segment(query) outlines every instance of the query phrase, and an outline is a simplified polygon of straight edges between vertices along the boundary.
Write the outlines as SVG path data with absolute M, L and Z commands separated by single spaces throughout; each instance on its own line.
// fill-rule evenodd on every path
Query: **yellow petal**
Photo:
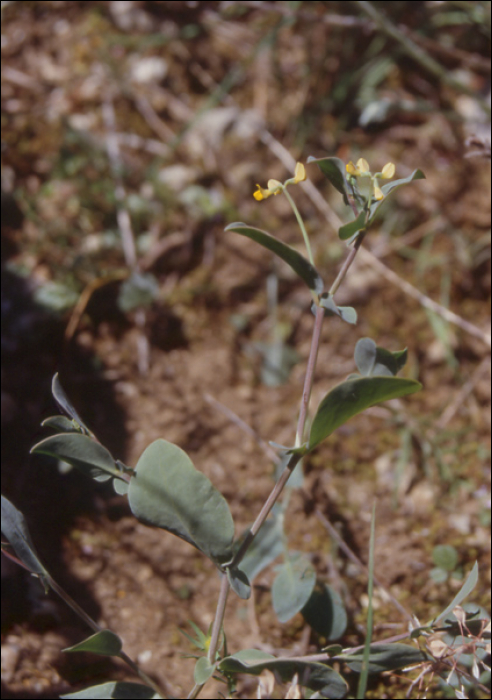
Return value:
M 272 194 L 278 194 L 280 191 L 282 187 L 282 183 L 281 182 L 274 179 L 270 179 L 267 184 L 269 193 Z
M 253 193 L 254 198 L 258 201 L 263 201 L 261 200 L 265 199 L 271 195 L 271 192 L 262 188 L 259 184 L 255 185 L 257 186 L 258 190 Z
M 383 199 L 384 197 L 384 195 L 381 189 L 376 185 L 374 187 L 374 196 L 377 201 L 379 201 Z
M 389 162 L 383 167 L 382 174 L 381 176 L 385 179 L 390 179 L 394 176 L 395 172 L 395 166 L 393 163 Z
M 295 172 L 294 183 L 296 184 L 302 181 L 306 180 L 306 174 L 304 165 L 302 163 L 298 162 L 297 164 L 296 162 Z
M 357 162 L 357 170 L 359 175 L 364 174 L 369 172 L 369 166 L 368 162 L 363 158 L 360 158 Z
M 354 176 L 357 175 L 357 170 L 355 166 L 351 160 L 346 166 L 346 169 L 347 173 Z

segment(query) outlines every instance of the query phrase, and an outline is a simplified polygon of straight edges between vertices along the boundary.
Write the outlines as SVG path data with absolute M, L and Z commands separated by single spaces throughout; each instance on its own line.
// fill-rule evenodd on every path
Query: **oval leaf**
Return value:
M 80 698 L 80 699 L 107 700 L 117 698 L 121 700 L 162 700 L 162 697 L 156 693 L 151 687 L 141 684 L 129 682 L 110 682 L 94 686 L 59 697 L 63 699 Z
M 149 445 L 140 458 L 129 486 L 129 504 L 134 515 L 145 524 L 162 528 L 169 531 L 193 545 L 220 565 L 232 560 L 232 543 L 234 535 L 233 519 L 226 501 L 215 488 L 207 477 L 196 469 L 184 451 L 172 443 L 159 439 Z
M 117 478 L 113 478 L 113 487 L 115 492 L 119 495 L 127 495 L 128 493 L 129 485 L 127 482 Z
M 139 308 L 145 308 L 150 306 L 157 298 L 159 294 L 159 285 L 157 280 L 153 274 L 149 273 L 134 272 L 121 286 L 117 301 L 118 306 L 122 312 L 129 312 Z
M 339 594 L 327 584 L 318 583 L 314 589 L 308 601 L 301 612 L 308 624 L 321 636 L 325 637 L 329 642 L 341 638 L 345 631 L 347 626 L 347 614 L 341 598 Z
M 120 473 L 111 455 L 107 449 L 86 435 L 75 433 L 60 434 L 47 438 L 31 448 L 31 453 L 48 455 L 61 460 L 79 469 L 99 481 L 106 481 L 113 475 L 119 475 Z
M 52 393 L 55 400 L 62 412 L 66 413 L 71 418 L 75 420 L 88 435 L 92 435 L 92 433 L 82 420 L 76 410 L 71 403 L 61 385 L 58 373 L 56 373 L 53 378 L 52 383 Z
M 339 229 L 338 233 L 340 240 L 347 240 L 366 227 L 366 212 L 362 210 L 359 214 L 356 219 L 349 223 L 344 225 Z
M 195 665 L 194 672 L 194 680 L 196 684 L 201 685 L 206 683 L 213 674 L 217 665 L 210 663 L 207 657 L 200 657 L 197 661 Z
M 293 248 L 262 230 L 248 226 L 243 223 L 238 222 L 228 225 L 224 231 L 231 231 L 247 237 L 253 240 L 274 253 L 288 264 L 306 284 L 310 290 L 314 291 L 318 296 L 323 292 L 324 284 L 317 271 L 311 263 Z
M 361 338 L 356 344 L 354 352 L 354 358 L 358 371 L 364 376 L 370 376 L 374 367 L 376 359 L 376 343 L 370 338 Z
M 81 642 L 68 648 L 63 649 L 64 652 L 85 651 L 107 656 L 118 656 L 122 649 L 122 641 L 116 634 L 109 630 L 103 630 L 92 635 Z
M 246 600 L 250 598 L 251 592 L 251 586 L 247 576 L 242 570 L 237 568 L 227 567 L 226 572 L 231 587 L 240 598 Z
M 287 559 L 285 563 L 281 566 L 279 572 L 274 581 L 271 592 L 273 605 L 276 615 L 281 623 L 287 622 L 290 619 L 305 606 L 311 595 L 316 582 L 316 577 L 315 572 L 309 561 L 302 556 L 298 555 Z
M 406 363 L 407 359 L 407 348 L 402 351 L 391 352 L 379 346 L 370 338 L 362 338 L 357 342 L 354 353 L 354 359 L 360 373 L 364 376 L 395 376 L 403 367 Z
M 307 164 L 316 163 L 321 171 L 335 188 L 343 195 L 344 203 L 348 205 L 349 203 L 348 195 L 352 194 L 349 187 L 346 177 L 346 168 L 345 164 L 341 159 L 334 157 L 316 158 L 309 156 L 307 160 Z
M 331 316 L 336 315 L 346 322 L 354 325 L 357 321 L 357 313 L 353 307 L 338 307 L 335 302 L 334 297 L 329 293 L 321 294 L 320 301 L 320 306 L 325 309 L 325 316 Z M 313 315 L 316 315 L 316 304 L 313 302 L 311 309 Z
M 459 556 L 456 548 L 451 545 L 438 545 L 433 548 L 432 557 L 435 565 L 448 572 L 454 571 L 458 563 Z
M 42 421 L 41 426 L 50 428 L 58 432 L 83 432 L 80 427 L 78 423 L 72 419 L 71 420 L 65 416 L 58 415 L 56 416 L 49 417 Z
M 337 308 L 340 313 L 340 317 L 346 322 L 353 325 L 357 324 L 357 314 L 356 310 L 352 307 L 347 307 L 341 306 Z
M 49 575 L 47 571 L 40 561 L 31 539 L 27 524 L 23 515 L 7 498 L 1 495 L 1 531 L 14 550 L 18 557 L 31 572 L 43 576 Z
M 432 624 L 437 624 L 446 618 L 453 611 L 456 606 L 461 604 L 468 596 L 475 587 L 478 581 L 478 564 L 476 561 L 467 578 L 458 592 L 452 601 L 438 617 L 433 620 Z
M 378 403 L 395 398 L 411 394 L 421 389 L 421 384 L 414 380 L 392 377 L 377 376 L 348 380 L 334 387 L 325 397 L 320 404 L 312 424 L 308 446 L 309 451 L 313 449 L 337 428 L 362 411 Z

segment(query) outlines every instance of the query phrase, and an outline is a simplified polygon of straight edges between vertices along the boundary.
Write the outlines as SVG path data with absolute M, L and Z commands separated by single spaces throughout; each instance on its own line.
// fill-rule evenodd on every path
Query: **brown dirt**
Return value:
M 60 477 L 51 464 L 26 457 L 30 447 L 45 434 L 36 426 L 53 411 L 48 382 L 57 369 L 80 414 L 116 457 L 133 466 L 149 442 L 162 437 L 181 446 L 228 500 L 239 535 L 254 518 L 273 485 L 273 465 L 257 439 L 289 445 L 293 439 L 313 320 L 307 290 L 279 265 L 279 317 L 299 358 L 286 384 L 270 388 L 261 383 L 261 360 L 251 347 L 272 337 L 266 287 L 272 260 L 257 246 L 222 229 L 235 218 L 281 232 L 284 240 L 298 245 L 298 235 L 283 201 L 253 202 L 250 182 L 285 176 L 273 156 L 253 135 L 240 139 L 236 134 L 195 153 L 190 144 L 176 160 L 201 168 L 204 186 L 227 190 L 228 208 L 215 215 L 188 219 L 186 210 L 157 209 L 165 234 L 183 233 L 168 253 L 148 266 L 162 285 L 160 300 L 148 313 L 145 334 L 150 340 L 150 370 L 138 373 L 137 349 L 142 330 L 115 308 L 116 283 L 95 292 L 71 340 L 62 342 L 69 314 L 56 321 L 33 302 L 31 284 L 7 273 L 5 285 L 7 335 L 2 380 L 3 492 L 26 514 L 37 548 L 56 580 L 100 623 L 122 636 L 125 651 L 172 697 L 185 697 L 192 684 L 193 650 L 178 628 L 190 632 L 189 619 L 205 631 L 212 621 L 220 582 L 212 564 L 183 541 L 135 521 L 124 498 L 73 473 Z M 458 550 L 460 571 L 465 575 L 478 559 L 481 579 L 470 600 L 490 608 L 490 472 L 490 382 L 487 344 L 452 324 L 436 331 L 421 305 L 359 260 L 337 301 L 356 306 L 360 320 L 355 328 L 332 318 L 324 325 L 312 405 L 353 369 L 354 343 L 368 334 L 389 349 L 409 348 L 408 376 L 418 376 L 425 390 L 401 402 L 396 423 L 386 409 L 374 408 L 345 425 L 306 460 L 304 485 L 292 494 L 286 526 L 290 548 L 308 552 L 319 575 L 341 594 L 351 619 L 342 645 L 360 644 L 365 631 L 366 576 L 339 551 L 316 512 L 328 518 L 357 556 L 366 563 L 372 503 L 376 497 L 376 574 L 395 597 L 424 623 L 449 603 L 460 584 L 455 578 L 437 586 L 429 576 L 434 545 L 451 544 Z M 64 116 L 100 110 L 100 87 L 88 98 L 91 56 L 110 36 L 122 42 L 110 57 L 127 56 L 123 38 L 134 41 L 152 30 L 152 21 L 209 28 L 192 46 L 178 40 L 162 53 L 179 74 L 183 101 L 194 114 L 204 93 L 189 66 L 205 64 L 218 81 L 237 59 L 235 42 L 256 42 L 262 21 L 272 22 L 269 12 L 216 21 L 217 3 L 200 3 L 195 13 L 184 3 L 125 3 L 135 14 L 129 29 L 123 31 L 104 3 L 15 3 L 5 11 L 5 65 L 14 72 L 7 75 L 4 103 L 7 163 L 25 194 L 22 225 L 5 225 L 5 261 L 23 266 L 37 282 L 71 270 L 87 283 L 82 242 L 93 230 L 109 228 L 114 211 L 103 196 L 89 217 L 69 175 L 53 174 Z M 486 332 L 490 313 L 490 260 L 483 242 L 490 230 L 490 172 L 486 159 L 463 159 L 463 133 L 438 109 L 389 123 L 383 131 L 366 132 L 344 121 L 335 137 L 308 137 L 299 157 L 335 153 L 346 160 L 361 152 L 371 162 L 393 160 L 404 173 L 421 166 L 428 179 L 400 191 L 397 209 L 388 205 L 388 222 L 367 244 L 393 271 Z M 136 680 L 125 666 L 88 655 L 59 653 L 86 636 L 89 630 L 51 593 L 46 598 L 37 582 L 8 564 L 3 568 L 2 698 L 50 698 L 110 679 Z M 319 647 L 300 616 L 281 626 L 272 609 L 269 591 L 275 571 L 271 566 L 256 579 L 253 602 L 230 596 L 225 623 L 229 651 L 255 647 L 276 653 L 315 653 Z M 283 106 L 271 96 L 271 119 L 282 142 L 293 144 L 288 122 L 298 113 L 294 97 L 304 93 L 292 52 L 304 62 L 310 39 L 319 35 L 289 27 L 281 29 L 278 58 L 270 51 L 260 54 L 235 96 L 241 105 L 253 102 L 260 110 L 268 91 L 291 97 Z M 332 280 L 344 250 L 305 194 L 295 193 L 308 222 L 318 267 L 326 280 Z M 406 621 L 379 590 L 376 597 L 375 638 L 383 638 L 406 630 Z M 371 688 L 378 697 L 399 697 L 406 685 L 392 675 Z M 142 130 L 137 111 L 121 99 L 116 112 L 129 132 Z M 256 440 L 218 409 L 218 401 L 254 429 Z M 257 681 L 243 678 L 238 685 L 238 697 L 255 697 Z M 398 471 L 404 430 L 412 432 L 402 475 Z M 95 265 L 122 268 L 121 253 L 113 252 Z M 423 231 L 399 251 L 397 233 L 416 232 Z M 224 687 L 212 682 L 200 697 L 215 698 Z M 167 121 L 178 132 L 179 118 L 168 104 Z M 129 150 L 124 157 L 140 168 L 142 155 Z M 348 216 L 332 192 L 327 196 L 340 216 Z M 304 94 L 306 114 L 314 113 L 314 97 Z M 24 209 L 30 193 L 37 205 L 36 215 Z M 309 172 L 324 194 L 329 190 L 316 172 Z M 33 100 L 29 110 L 16 106 L 15 100 Z M 66 110 L 56 111 L 55 99 L 67 100 Z M 95 161 L 89 178 L 103 178 Z M 50 132 L 49 107 L 58 115 Z M 147 123 L 144 138 L 157 138 Z M 94 220 L 73 232 L 85 216 Z M 439 419 L 452 406 L 446 425 Z

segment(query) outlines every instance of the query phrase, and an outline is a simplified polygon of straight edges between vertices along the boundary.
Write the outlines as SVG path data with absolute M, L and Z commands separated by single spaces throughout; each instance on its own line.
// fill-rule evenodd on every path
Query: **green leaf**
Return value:
M 79 698 L 97 700 L 109 700 L 115 698 L 122 700 L 164 700 L 153 689 L 148 686 L 141 684 L 129 682 L 109 682 L 100 685 L 94 686 L 72 693 L 61 696 L 59 697 L 63 699 Z
M 344 698 L 348 688 L 347 683 L 338 673 L 328 666 L 317 662 L 310 662 L 288 658 L 277 658 L 255 649 L 241 651 L 231 656 L 225 658 L 217 665 L 224 673 L 245 673 L 257 676 L 267 669 L 280 676 L 283 682 L 290 681 L 296 673 L 299 684 L 314 691 L 321 693 L 321 697 L 327 697 L 335 699 Z
M 256 576 L 277 558 L 284 550 L 282 517 L 275 515 L 266 520 L 251 544 L 241 562 L 241 568 L 252 582 Z M 248 529 L 245 534 L 250 531 Z
M 88 435 L 92 435 L 92 433 L 82 420 L 76 410 L 71 403 L 61 385 L 58 373 L 56 373 L 53 378 L 52 383 L 52 393 L 55 400 L 62 412 L 66 413 L 70 418 L 74 419 Z
M 307 160 L 307 164 L 316 163 L 321 171 L 327 178 L 330 182 L 343 196 L 345 205 L 349 205 L 349 195 L 353 195 L 346 178 L 346 165 L 341 159 L 334 157 L 316 158 L 309 156 Z
M 48 572 L 43 565 L 40 560 L 32 542 L 26 521 L 23 515 L 7 498 L 1 495 L 1 532 L 11 545 L 18 557 L 31 572 L 37 574 L 42 577 L 48 576 Z
M 418 648 L 395 642 L 396 643 L 378 644 L 374 644 L 370 646 L 369 665 L 369 674 L 378 674 L 387 671 L 399 669 L 408 665 L 422 663 L 429 660 L 428 656 Z M 352 654 L 342 654 L 337 657 L 337 660 L 343 659 L 346 662 L 350 669 L 358 673 L 361 671 L 363 659 L 363 650 Z
M 395 376 L 402 369 L 406 362 L 407 358 L 407 349 L 395 352 L 391 352 L 379 346 L 370 338 L 362 338 L 357 342 L 354 353 L 354 360 L 361 374 L 365 376 Z
M 35 289 L 34 294 L 34 299 L 36 303 L 44 307 L 54 313 L 61 313 L 73 307 L 78 302 L 79 295 L 75 290 L 60 282 L 52 281 L 48 281 Z
M 285 623 L 304 607 L 310 597 L 316 582 L 316 574 L 310 562 L 303 556 L 296 553 L 295 555 L 290 555 L 279 569 L 271 590 L 273 607 L 280 622 Z
M 316 631 L 318 635 L 325 637 L 329 641 L 333 641 L 342 637 L 347 627 L 347 614 L 341 598 L 339 594 L 327 584 L 321 583 L 317 583 L 309 599 L 301 612 L 308 624 Z
M 106 656 L 119 656 L 122 649 L 122 641 L 116 634 L 109 630 L 102 630 L 87 638 L 81 642 L 68 648 L 63 649 L 64 652 L 85 651 Z
M 458 563 L 458 553 L 454 546 L 448 545 L 438 545 L 433 548 L 432 557 L 434 564 L 447 572 L 451 572 L 455 570 Z
M 436 624 L 450 615 L 456 606 L 461 604 L 468 596 L 475 587 L 478 581 L 478 564 L 476 561 L 470 573 L 457 594 L 452 601 L 439 616 L 435 618 L 431 624 Z
M 368 408 L 378 403 L 395 398 L 411 394 L 421 389 L 421 384 L 414 380 L 392 377 L 379 376 L 346 380 L 332 389 L 320 403 L 312 424 L 308 446 L 310 451 L 348 420 Z
M 353 236 L 360 231 L 366 228 L 366 211 L 361 211 L 355 220 L 344 225 L 338 230 L 338 235 L 341 240 L 347 240 Z
M 117 304 L 121 311 L 125 312 L 129 312 L 139 308 L 145 308 L 150 306 L 157 298 L 159 294 L 159 285 L 155 276 L 149 273 L 134 272 L 121 286 L 118 297 Z
M 206 656 L 199 658 L 195 664 L 194 673 L 194 680 L 196 684 L 201 685 L 207 682 L 214 672 L 217 664 L 211 664 Z
M 246 600 L 250 598 L 251 594 L 251 586 L 247 576 L 241 569 L 237 568 L 227 567 L 226 570 L 227 577 L 231 587 L 240 598 Z
M 139 460 L 129 486 L 129 501 L 132 512 L 141 522 L 167 530 L 195 546 L 219 565 L 225 564 L 232 559 L 232 543 L 234 535 L 234 523 L 227 503 L 223 497 L 215 488 L 207 477 L 196 469 L 184 451 L 172 443 L 159 439 L 147 447 Z
M 42 421 L 41 426 L 50 428 L 58 432 L 83 432 L 77 422 L 64 416 L 58 415 L 56 416 L 49 417 Z
M 196 637 L 194 638 L 189 634 L 183 630 L 179 629 L 178 631 L 182 634 L 195 646 L 202 651 L 207 652 L 210 640 L 210 636 L 204 634 L 196 624 L 192 621 L 188 619 L 188 622 L 193 629 L 195 633 Z
M 31 453 L 48 455 L 61 460 L 79 469 L 98 481 L 105 481 L 120 474 L 111 455 L 107 449 L 88 436 L 76 433 L 67 433 L 48 437 L 31 448 Z
M 324 284 L 318 272 L 310 262 L 294 249 L 266 232 L 239 222 L 228 225 L 224 231 L 231 231 L 247 237 L 255 241 L 264 247 L 273 252 L 291 267 L 301 279 L 305 282 L 309 289 L 320 295 L 324 289 Z
M 357 314 L 356 310 L 352 307 L 339 306 L 338 309 L 341 318 L 346 322 L 353 325 L 357 324 Z
M 325 293 L 320 296 L 320 306 L 325 309 L 325 316 L 331 316 L 336 315 L 346 322 L 354 325 L 357 321 L 357 313 L 353 307 L 338 307 L 335 302 L 333 295 L 329 293 Z M 314 315 L 316 315 L 316 306 L 313 302 L 311 309 Z
M 368 226 L 372 223 L 379 208 L 385 201 L 390 192 L 400 187 L 413 181 L 414 180 L 425 179 L 425 174 L 419 169 L 417 169 L 406 178 L 394 180 L 381 186 L 381 190 L 384 196 L 383 200 L 375 201 L 370 207 L 367 225 Z
M 128 494 L 129 484 L 125 481 L 118 478 L 114 478 L 113 481 L 113 487 L 115 492 L 119 495 L 126 495 Z

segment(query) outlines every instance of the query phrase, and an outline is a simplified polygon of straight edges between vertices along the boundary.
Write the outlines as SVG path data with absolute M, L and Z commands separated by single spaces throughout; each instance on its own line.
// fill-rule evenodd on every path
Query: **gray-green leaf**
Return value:
M 307 449 L 311 450 L 337 429 L 351 418 L 377 403 L 414 393 L 420 389 L 422 385 L 418 381 L 396 377 L 376 376 L 357 379 L 349 379 L 333 388 L 320 403 L 312 425 Z
M 252 239 L 261 245 L 274 253 L 290 266 L 312 291 L 319 295 L 323 292 L 324 284 L 319 274 L 312 264 L 292 247 L 286 244 L 262 230 L 252 227 L 240 222 L 229 224 L 224 231 L 231 231 Z
M 105 481 L 114 476 L 120 476 L 120 471 L 116 466 L 113 458 L 107 449 L 86 435 L 75 433 L 66 433 L 52 436 L 43 440 L 30 449 L 32 454 L 45 454 L 61 460 L 79 469 L 98 481 Z
M 41 562 L 33 545 L 27 525 L 24 516 L 7 498 L 1 495 L 1 531 L 12 547 L 19 558 L 23 563 L 32 573 L 36 573 L 42 577 L 49 574 Z
M 232 543 L 234 535 L 234 523 L 227 503 L 207 477 L 196 469 L 186 453 L 177 446 L 160 438 L 148 446 L 139 459 L 135 471 L 135 476 L 131 477 L 128 494 L 130 507 L 134 515 L 145 524 L 162 528 L 169 531 L 193 545 L 219 565 L 224 564 L 232 559 Z
M 272 601 L 275 612 L 280 622 L 285 623 L 304 607 L 312 594 L 316 581 L 315 571 L 310 563 L 304 556 L 290 553 L 284 564 L 280 567 L 272 587 Z
M 102 630 L 94 634 L 77 644 L 62 650 L 65 652 L 85 651 L 106 656 L 118 656 L 122 649 L 122 641 L 116 634 L 109 630 Z

